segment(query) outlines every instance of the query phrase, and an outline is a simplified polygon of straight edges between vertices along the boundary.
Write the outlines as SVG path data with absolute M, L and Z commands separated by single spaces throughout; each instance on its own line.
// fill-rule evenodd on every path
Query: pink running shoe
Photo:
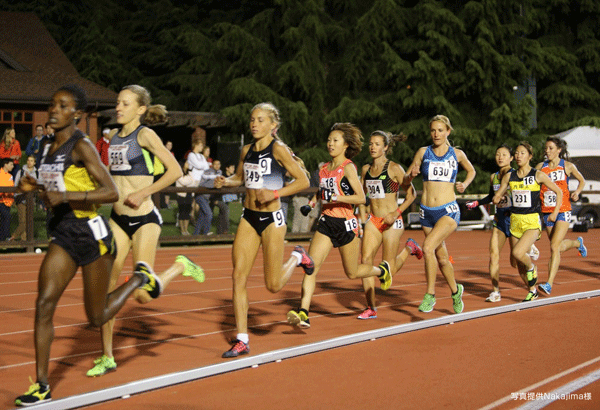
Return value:
M 377 317 L 377 311 L 369 307 L 370 308 L 365 309 L 361 314 L 357 316 L 357 319 L 363 319 L 361 320 L 368 319 L 376 319 Z
M 411 255 L 415 255 L 419 260 L 423 258 L 423 252 L 421 248 L 416 241 L 415 241 L 411 238 L 409 238 L 406 243 L 406 246 L 410 248 L 411 250 Z
M 294 249 L 293 254 L 296 253 L 300 255 L 301 257 L 301 261 L 299 265 L 303 268 L 306 275 L 311 275 L 314 271 L 314 263 L 312 259 L 304 249 L 302 246 L 297 245 Z

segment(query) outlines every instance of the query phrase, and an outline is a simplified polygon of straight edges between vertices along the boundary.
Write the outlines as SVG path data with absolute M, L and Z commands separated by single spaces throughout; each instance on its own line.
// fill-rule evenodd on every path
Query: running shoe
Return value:
M 423 258 L 423 253 L 422 249 L 414 239 L 410 238 L 407 241 L 405 246 L 409 247 L 411 249 L 411 253 L 409 254 L 416 256 L 419 260 Z
M 500 292 L 496 291 L 492 291 L 486 299 L 486 302 L 491 302 L 493 303 L 498 302 L 502 299 L 501 298 Z
M 185 269 L 182 276 L 191 277 L 195 280 L 200 283 L 205 282 L 205 275 L 203 269 L 188 258 L 183 255 L 178 255 L 174 261 L 184 265 Z
M 110 372 L 116 371 L 117 366 L 114 357 L 110 358 L 104 355 L 94 361 L 94 367 L 88 371 L 86 375 L 89 377 L 98 377 Z
M 29 380 L 31 384 L 28 391 L 22 395 L 16 398 L 15 405 L 20 406 L 30 406 L 50 401 L 51 399 L 50 388 L 48 384 L 43 386 L 38 383 L 34 383 L 30 376 Z
M 462 299 L 462 298 L 464 291 L 464 286 L 461 284 L 457 284 L 457 292 L 451 296 L 453 301 L 453 308 L 456 314 L 457 313 L 461 313 L 464 309 L 464 303 Z
M 419 311 L 427 313 L 432 311 L 434 306 L 436 302 L 435 296 L 426 293 L 421 304 L 419 305 L 418 309 Z
M 357 316 L 357 319 L 376 319 L 377 317 L 377 311 L 369 307 L 370 308 L 365 309 L 361 314 Z
M 293 253 L 299 254 L 301 256 L 301 260 L 298 266 L 300 266 L 303 268 L 306 275 L 312 275 L 314 271 L 314 263 L 312 259 L 305 250 L 302 246 L 297 245 L 294 249 Z
M 389 264 L 387 261 L 383 261 L 377 266 L 381 269 L 382 273 L 378 277 L 381 283 L 381 289 L 383 290 L 387 290 L 391 287 L 392 281 L 391 269 Z
M 537 267 L 535 264 L 532 269 L 531 269 L 526 272 L 526 276 L 528 281 L 528 286 L 531 287 L 535 286 L 535 285 L 537 282 Z
M 584 244 L 583 242 L 583 238 L 581 237 L 579 237 L 577 238 L 580 244 L 580 245 L 578 248 L 579 254 L 583 257 L 587 257 L 587 249 Z
M 539 249 L 533 244 L 532 244 L 529 252 L 527 252 L 527 255 L 534 261 L 539 259 L 540 253 Z
M 233 340 L 233 346 L 227 351 L 223 353 L 222 358 L 230 358 L 239 357 L 237 356 L 248 354 L 250 350 L 249 348 L 249 344 L 248 344 L 236 339 L 237 340 Z
M 287 314 L 287 319 L 288 323 L 294 326 L 297 326 L 301 328 L 310 328 L 310 321 L 307 315 L 304 311 L 299 311 L 290 310 Z
M 549 283 L 544 283 L 539 285 L 538 284 L 538 289 L 542 291 L 544 293 L 550 296 L 552 287 Z
M 162 284 L 159 278 L 145 262 L 138 262 L 135 267 L 134 274 L 139 275 L 144 279 L 140 288 L 147 291 L 152 298 L 156 298 L 161 295 L 162 289 Z
M 523 301 L 524 302 L 532 301 L 538 298 L 538 292 L 536 291 L 529 291 L 526 297 Z

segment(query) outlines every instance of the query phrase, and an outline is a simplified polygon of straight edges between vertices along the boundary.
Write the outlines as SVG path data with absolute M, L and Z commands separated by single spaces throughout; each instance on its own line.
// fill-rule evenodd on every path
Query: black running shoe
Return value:
M 158 277 L 146 263 L 142 262 L 137 262 L 135 269 L 134 274 L 142 276 L 143 282 L 140 288 L 146 290 L 152 298 L 156 298 L 161 295 L 162 289 L 162 283 Z

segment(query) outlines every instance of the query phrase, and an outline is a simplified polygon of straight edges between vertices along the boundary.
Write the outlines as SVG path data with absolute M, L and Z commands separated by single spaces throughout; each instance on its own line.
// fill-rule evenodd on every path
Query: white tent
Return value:
M 581 157 L 596 156 L 600 157 L 600 128 L 598 128 L 587 126 L 580 126 L 555 135 L 565 140 L 568 145 L 568 151 L 571 157 Z
M 586 180 L 586 183 L 582 194 L 587 197 L 591 202 L 600 202 L 600 195 L 596 194 L 586 194 L 586 192 L 593 191 L 600 191 L 600 128 L 585 126 L 581 126 L 566 131 L 556 135 L 567 142 L 567 149 L 569 153 L 570 159 L 577 167 Z M 569 185 L 570 190 L 574 190 L 577 182 L 572 178 Z

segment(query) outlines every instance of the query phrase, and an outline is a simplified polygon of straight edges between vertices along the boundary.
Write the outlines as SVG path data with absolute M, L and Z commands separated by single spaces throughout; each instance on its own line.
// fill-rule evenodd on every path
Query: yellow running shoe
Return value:
M 98 377 L 110 372 L 116 371 L 117 366 L 114 357 L 110 358 L 108 356 L 104 355 L 93 361 L 95 366 L 85 374 L 89 377 Z
M 390 266 L 388 262 L 387 261 L 383 261 L 377 266 L 381 269 L 382 273 L 378 277 L 381 283 L 381 289 L 383 290 L 387 290 L 391 287 L 392 283 L 392 276 L 390 270 Z
M 51 400 L 50 388 L 49 385 L 40 385 L 38 382 L 34 383 L 30 376 L 29 380 L 31 384 L 29 390 L 22 395 L 16 398 L 15 405 L 20 406 L 31 406 L 37 404 L 43 403 Z
M 184 255 L 178 255 L 174 261 L 184 265 L 185 269 L 182 276 L 191 277 L 195 280 L 200 283 L 205 282 L 205 275 L 203 270 L 200 266 L 196 264 Z

